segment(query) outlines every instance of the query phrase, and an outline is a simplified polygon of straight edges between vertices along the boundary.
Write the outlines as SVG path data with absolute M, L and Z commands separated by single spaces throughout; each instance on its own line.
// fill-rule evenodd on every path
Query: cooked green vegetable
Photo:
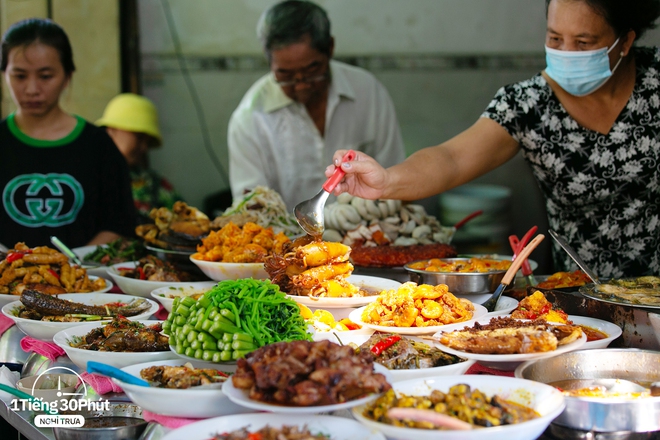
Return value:
M 163 326 L 164 333 L 170 336 L 170 343 L 178 353 L 212 362 L 224 362 L 237 359 L 262 346 L 281 341 L 304 340 L 311 340 L 311 334 L 307 333 L 307 327 L 296 302 L 288 298 L 279 290 L 279 286 L 267 280 L 242 279 L 221 281 L 197 300 L 190 297 L 178 297 L 174 299 L 172 311 Z

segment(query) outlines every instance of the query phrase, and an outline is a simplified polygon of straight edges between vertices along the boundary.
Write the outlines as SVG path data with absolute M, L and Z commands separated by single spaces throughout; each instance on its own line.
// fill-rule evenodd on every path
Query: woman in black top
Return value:
M 59 105 L 60 96 L 69 84 L 75 69 L 71 47 L 66 33 L 53 21 L 42 19 L 27 19 L 11 26 L 3 36 L 1 68 L 17 110 L 0 123 L 0 192 L 2 199 L 0 210 L 0 242 L 9 247 L 18 242 L 24 242 L 30 247 L 50 244 L 50 236 L 55 235 L 71 247 L 106 243 L 122 236 L 134 235 L 135 218 L 127 164 L 104 130 L 87 122 L 82 118 L 65 112 Z

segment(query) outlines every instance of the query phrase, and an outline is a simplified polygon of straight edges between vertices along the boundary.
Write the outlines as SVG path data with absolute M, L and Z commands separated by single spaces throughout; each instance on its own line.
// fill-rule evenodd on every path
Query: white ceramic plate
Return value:
M 349 418 L 320 415 L 308 415 L 298 414 L 295 418 L 287 419 L 278 414 L 265 414 L 241 414 L 214 418 L 193 423 L 173 431 L 164 436 L 161 440 L 207 440 L 217 433 L 231 432 L 246 427 L 252 432 L 256 431 L 267 425 L 278 428 L 284 426 L 290 426 L 307 427 L 312 434 L 328 434 L 332 440 L 386 440 L 380 432 L 372 430 Z
M 611 342 L 622 334 L 622 329 L 616 324 L 603 320 L 594 318 L 575 315 L 568 315 L 568 319 L 577 325 L 581 325 L 593 328 L 602 332 L 608 335 L 608 337 L 603 339 L 591 341 L 587 341 L 580 349 L 589 349 L 606 348 Z M 497 312 L 497 311 L 487 315 L 487 317 L 498 316 L 508 316 L 511 311 L 505 313 Z
M 288 295 L 286 296 L 301 304 L 311 307 L 328 309 L 335 308 L 346 308 L 363 306 L 372 302 L 377 298 L 379 293 L 385 290 L 398 289 L 401 283 L 391 279 L 360 275 L 350 275 L 347 279 L 347 281 L 361 289 L 373 292 L 372 295 L 361 297 L 340 298 L 322 297 L 321 298 L 306 296 Z
M 383 326 L 372 324 L 364 323 L 361 318 L 362 312 L 365 310 L 366 306 L 354 310 L 354 311 L 349 314 L 349 319 L 355 323 L 365 327 L 371 328 L 377 331 L 410 335 L 421 335 L 432 334 L 444 329 L 448 326 L 453 326 L 459 324 L 451 324 L 438 326 L 420 327 L 397 327 Z M 474 304 L 474 310 L 472 319 L 461 323 L 463 326 L 472 321 L 480 318 L 487 314 L 487 309 L 479 304 Z
M 178 287 L 201 286 L 208 285 L 207 281 L 193 282 L 152 281 L 136 279 L 122 276 L 117 268 L 125 267 L 128 268 L 135 268 L 138 262 L 125 262 L 123 263 L 118 263 L 107 268 L 108 273 L 119 287 L 124 293 L 138 296 L 146 298 L 151 298 L 151 292 L 156 289 L 163 287 Z
M 278 413 L 309 414 L 320 413 L 352 408 L 352 407 L 366 403 L 377 398 L 380 394 L 373 394 L 365 396 L 361 398 L 337 404 L 313 406 L 287 406 L 257 401 L 250 398 L 248 390 L 239 389 L 233 386 L 232 380 L 228 380 L 223 385 L 222 390 L 230 400 L 239 405 L 257 410 Z M 379 364 L 374 364 L 374 371 L 383 374 L 389 383 L 393 383 L 389 370 Z
M 445 352 L 466 358 L 478 361 L 482 364 L 503 370 L 513 370 L 519 364 L 528 360 L 545 358 L 576 350 L 582 347 L 586 342 L 586 336 L 584 332 L 581 338 L 571 343 L 561 346 L 553 351 L 537 353 L 511 354 L 482 354 L 465 352 L 448 347 L 436 341 L 435 345 Z M 477 321 L 481 324 L 487 324 L 492 316 L 479 320 L 475 320 L 460 324 L 456 324 L 448 326 L 432 336 L 439 339 L 443 333 L 448 333 L 457 330 L 461 330 L 465 327 L 472 327 Z
M 205 282 L 191 283 L 184 286 L 169 286 L 157 288 L 151 292 L 150 296 L 163 305 L 164 308 L 169 312 L 171 312 L 173 303 L 175 298 L 194 295 L 206 292 L 216 285 L 218 283 L 214 281 Z
M 393 388 L 396 392 L 408 395 L 429 395 L 434 388 L 446 393 L 452 385 L 467 384 L 473 389 L 477 389 L 489 396 L 498 395 L 508 400 L 530 407 L 539 413 L 540 417 L 522 423 L 464 431 L 450 430 L 432 430 L 398 427 L 374 421 L 362 415 L 366 407 L 362 405 L 352 409 L 354 417 L 366 427 L 379 430 L 389 438 L 394 439 L 439 440 L 529 440 L 538 438 L 552 421 L 563 412 L 565 405 L 564 395 L 555 388 L 545 384 L 528 380 L 508 377 L 485 375 L 463 375 L 421 379 L 415 379 L 394 383 Z
M 23 304 L 19 301 L 15 301 L 2 307 L 2 313 L 9 318 L 13 319 L 19 329 L 27 335 L 39 340 L 48 341 L 52 341 L 55 334 L 60 331 L 71 327 L 89 324 L 89 322 L 54 322 L 38 321 L 25 318 L 21 318 L 13 315 L 12 311 Z M 75 293 L 73 294 L 59 294 L 58 298 L 88 305 L 101 305 L 109 303 L 118 302 L 126 303 L 136 299 L 143 299 L 138 297 L 121 294 L 97 293 Z M 150 308 L 146 311 L 142 313 L 128 318 L 130 320 L 140 320 L 147 319 L 157 312 L 159 308 L 158 303 L 149 299 L 145 299 L 150 304 Z M 92 321 L 98 325 L 103 322 L 108 322 L 109 320 L 102 321 Z
M 221 390 L 216 388 L 208 389 L 173 389 L 132 385 L 116 379 L 111 379 L 122 388 L 131 401 L 145 410 L 161 415 L 192 418 L 206 418 L 224 415 L 251 412 L 245 408 L 235 404 L 228 399 Z M 132 365 L 122 368 L 123 371 L 138 377 L 143 369 L 154 366 L 180 366 L 190 362 L 180 359 L 149 362 Z M 228 369 L 212 364 L 196 360 L 191 362 L 194 368 L 216 369 L 224 372 L 231 373 Z
M 54 335 L 53 342 L 64 350 L 72 362 L 77 366 L 86 370 L 87 362 L 91 360 L 107 364 L 120 368 L 140 363 L 165 360 L 178 359 L 176 355 L 170 351 L 156 352 L 110 352 L 94 351 L 76 348 L 70 346 L 68 341 L 75 336 L 81 337 L 87 334 L 94 329 L 102 326 L 102 323 L 90 323 L 76 326 L 60 331 Z M 141 320 L 140 322 L 146 325 L 152 325 L 163 321 L 155 321 Z
M 202 272 L 211 279 L 216 281 L 242 279 L 246 278 L 263 279 L 270 279 L 266 271 L 263 263 L 235 263 L 213 262 L 195 259 L 191 255 L 190 261 L 197 265 Z
M 464 374 L 476 361 L 472 360 L 465 360 L 465 361 L 455 364 L 430 368 L 415 369 L 388 370 L 393 382 L 418 378 Z M 353 343 L 359 346 L 368 340 L 372 334 L 350 334 L 354 332 L 336 332 L 338 339 L 331 333 L 330 337 L 323 337 L 335 343 L 340 343 L 345 345 Z M 433 346 L 433 341 L 426 340 L 413 336 L 407 336 L 407 338 Z M 315 335 L 313 340 L 318 340 Z
M 7 304 L 11 302 L 17 301 L 20 297 L 20 295 L 0 294 L 0 308 Z M 97 291 L 89 292 L 87 293 L 100 293 L 107 292 L 113 288 L 114 284 L 109 279 L 105 279 L 106 287 L 102 289 Z M 88 270 L 88 276 L 91 282 L 101 277 L 98 276 L 90 275 Z M 104 270 L 105 273 L 105 267 Z

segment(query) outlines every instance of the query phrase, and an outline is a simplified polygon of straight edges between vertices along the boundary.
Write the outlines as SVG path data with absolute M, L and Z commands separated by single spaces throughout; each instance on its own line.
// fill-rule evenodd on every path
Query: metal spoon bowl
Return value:
M 297 204 L 294 208 L 293 213 L 298 223 L 305 232 L 316 239 L 320 239 L 324 231 L 324 208 L 327 200 L 332 191 L 343 178 L 346 173 L 338 166 L 331 177 L 324 183 L 320 192 L 310 199 Z M 342 157 L 342 162 L 346 162 L 355 159 L 356 155 L 355 151 L 350 150 Z
M 491 297 L 482 304 L 489 312 L 493 312 L 496 308 L 498 301 L 506 287 L 513 281 L 516 273 L 519 269 L 524 261 L 545 237 L 543 234 L 539 234 L 521 250 L 519 254 L 515 257 L 506 273 L 505 274 L 500 284 Z

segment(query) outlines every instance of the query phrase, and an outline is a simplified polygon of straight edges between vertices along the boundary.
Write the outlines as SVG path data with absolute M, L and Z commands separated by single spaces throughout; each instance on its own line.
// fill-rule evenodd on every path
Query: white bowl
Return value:
M 219 388 L 203 389 L 173 389 L 132 385 L 116 379 L 111 379 L 123 389 L 125 394 L 136 404 L 145 410 L 161 415 L 192 418 L 206 418 L 239 413 L 254 412 L 236 404 L 230 401 Z M 188 361 L 182 359 L 159 361 L 141 363 L 124 367 L 122 370 L 140 378 L 140 370 L 153 366 L 180 366 L 190 362 L 196 368 L 218 369 L 222 371 L 230 372 L 216 364 L 212 364 L 199 361 Z
M 15 384 L 17 389 L 31 395 L 48 403 L 58 402 L 63 399 L 67 400 L 71 399 L 75 393 L 79 380 L 78 374 L 41 374 L 24 377 Z M 53 387 L 44 388 L 42 387 L 49 382 Z
M 392 382 L 429 377 L 456 375 L 464 374 L 476 361 L 466 359 L 465 361 L 455 364 L 430 368 L 414 369 L 388 370 L 391 378 Z M 337 338 L 333 332 L 323 333 L 318 333 L 313 336 L 314 341 L 318 340 L 327 339 L 333 342 L 344 344 L 344 345 L 353 343 L 359 346 L 368 340 L 373 332 L 368 334 L 364 333 L 356 333 L 359 331 L 345 331 L 343 332 L 336 332 Z M 410 336 L 401 336 L 407 338 L 433 346 L 433 342 L 416 337 Z
M 52 322 L 40 321 L 18 317 L 13 315 L 12 311 L 23 304 L 19 301 L 15 301 L 2 307 L 2 313 L 13 320 L 18 328 L 27 335 L 37 339 L 49 342 L 53 340 L 54 335 L 60 331 L 69 328 L 88 324 L 91 322 Z M 97 293 L 76 293 L 72 294 L 64 294 L 58 295 L 58 298 L 88 305 L 101 305 L 114 302 L 120 302 L 125 303 L 135 299 L 143 299 L 138 297 L 121 294 Z M 130 320 L 140 320 L 147 319 L 157 312 L 159 308 L 158 303 L 150 299 L 145 299 L 150 304 L 150 308 L 146 311 L 140 314 L 126 318 Z M 103 321 L 94 321 L 91 323 L 98 326 L 103 322 L 108 322 L 109 320 Z
M 539 418 L 516 424 L 462 431 L 454 430 L 432 430 L 398 427 L 375 421 L 362 416 L 366 406 L 362 405 L 352 409 L 354 417 L 367 427 L 379 430 L 390 439 L 441 440 L 529 440 L 538 438 L 555 418 L 561 414 L 565 407 L 565 400 L 561 392 L 552 386 L 528 380 L 501 376 L 477 375 L 465 375 L 461 376 L 449 376 L 408 380 L 391 384 L 396 392 L 408 395 L 429 395 L 434 388 L 447 393 L 450 387 L 459 384 L 468 384 L 473 390 L 477 389 L 489 396 L 498 395 L 506 399 L 532 408 L 540 414 Z
M 208 277 L 215 281 L 230 280 L 249 278 L 260 279 L 269 279 L 269 276 L 265 270 L 263 263 L 236 263 L 214 262 L 200 260 L 196 259 L 191 256 L 190 259 Z
M 85 370 L 89 360 L 108 364 L 120 368 L 140 363 L 165 360 L 178 359 L 180 358 L 170 350 L 159 352 L 109 352 L 95 351 L 76 348 L 70 346 L 68 340 L 76 336 L 81 337 L 87 334 L 94 329 L 103 326 L 102 322 L 89 324 L 80 325 L 63 330 L 55 334 L 53 338 L 53 342 L 64 350 L 72 362 L 77 366 Z M 146 325 L 152 325 L 161 321 L 153 321 L 141 320 L 140 322 Z
M 100 290 L 91 292 L 84 292 L 87 293 L 100 293 L 107 292 L 112 289 L 114 285 L 110 279 L 110 277 L 106 274 L 106 277 L 101 277 L 93 275 L 89 275 L 89 270 L 88 275 L 91 282 L 99 278 L 105 278 L 106 287 Z M 20 297 L 20 295 L 4 294 L 0 294 L 0 308 L 7 304 L 11 302 L 17 301 Z M 106 272 L 106 268 L 103 268 L 103 272 Z
M 208 282 L 183 282 L 159 281 L 141 280 L 122 276 L 118 268 L 135 268 L 138 262 L 126 262 L 124 263 L 118 263 L 107 268 L 108 273 L 123 292 L 127 294 L 134 295 L 146 298 L 150 298 L 153 290 L 163 287 L 184 287 L 202 285 Z
M 589 349 L 606 348 L 611 342 L 622 334 L 622 330 L 618 325 L 604 320 L 588 317 L 573 315 L 568 315 L 568 319 L 577 325 L 581 325 L 593 328 L 602 332 L 608 335 L 608 337 L 600 340 L 588 341 L 581 347 L 582 350 Z
M 189 296 L 203 293 L 209 290 L 218 284 L 214 281 L 207 281 L 209 282 L 190 283 L 184 286 L 169 286 L 157 288 L 151 292 L 151 296 L 161 304 L 168 312 L 172 312 L 172 306 L 175 298 Z

